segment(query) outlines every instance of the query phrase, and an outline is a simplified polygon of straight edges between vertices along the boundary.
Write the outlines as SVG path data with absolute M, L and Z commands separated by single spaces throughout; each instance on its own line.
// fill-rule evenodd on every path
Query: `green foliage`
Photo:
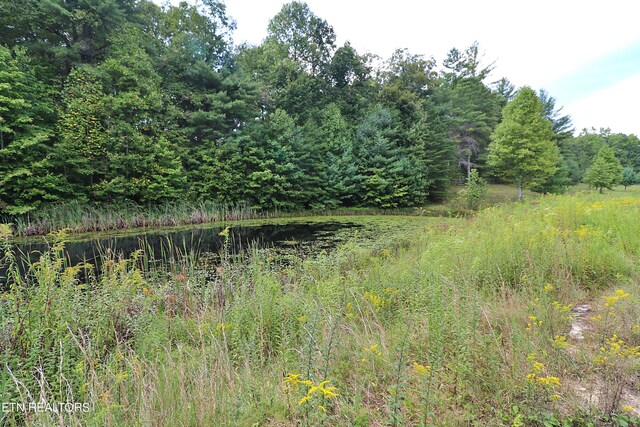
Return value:
M 625 191 L 628 186 L 629 186 L 640 183 L 640 176 L 630 167 L 624 167 L 622 175 L 622 179 L 620 183 L 621 184 L 625 187 Z
M 563 155 L 561 153 L 558 157 L 558 161 L 555 173 L 542 182 L 532 185 L 530 190 L 544 194 L 561 194 L 565 192 L 567 188 L 571 183 L 570 172 L 569 166 Z
M 64 170 L 65 177 L 72 186 L 77 198 L 91 196 L 95 197 L 93 186 L 103 179 L 108 169 L 107 136 L 105 127 L 106 119 L 105 115 L 106 97 L 100 77 L 96 68 L 92 66 L 80 66 L 71 71 L 67 79 L 63 93 L 63 103 L 58 122 L 58 141 L 54 148 L 53 158 L 57 166 Z
M 545 118 L 542 103 L 533 90 L 525 86 L 518 93 L 503 109 L 503 120 L 496 128 L 491 138 L 492 142 L 489 148 L 489 163 L 496 171 L 501 178 L 517 184 L 521 192 L 521 188 L 529 188 L 546 180 L 556 172 L 558 161 L 559 151 L 552 139 L 553 134 L 550 121 Z
M 484 82 L 493 65 L 485 66 L 477 42 L 463 50 L 452 49 L 438 70 L 436 59 L 398 49 L 385 62 L 370 54 L 361 54 L 347 42 L 338 48 L 333 27 L 302 2 L 287 3 L 269 22 L 267 38 L 258 46 L 232 46 L 231 35 L 235 25 L 220 0 L 159 6 L 151 1 L 118 0 L 28 1 L 21 6 L 8 0 L 0 0 L 0 19 L 7 23 L 0 37 L 0 96 L 0 212 L 18 215 L 40 209 L 53 202 L 75 200 L 80 203 L 151 204 L 210 201 L 267 210 L 325 209 L 345 206 L 406 207 L 444 200 L 452 180 L 476 167 L 485 178 L 499 176 L 542 192 L 561 192 L 569 181 L 579 183 L 599 148 L 608 143 L 625 165 L 640 170 L 637 138 L 604 130 L 571 138 L 570 117 L 562 115 L 553 98 L 541 90 L 541 115 L 551 121 L 551 136 L 538 125 L 514 120 L 514 86 L 505 78 L 491 88 Z M 487 162 L 491 135 L 503 142 L 509 133 L 524 146 L 494 154 L 496 169 Z M 559 145 L 561 158 L 543 149 L 543 138 Z M 501 129 L 497 132 L 502 107 L 510 100 Z
M 412 126 L 407 134 L 408 151 L 415 165 L 416 179 L 415 188 L 411 190 L 415 197 L 422 194 L 435 202 L 444 200 L 456 167 L 456 152 L 454 142 L 447 132 L 447 121 L 444 117 L 443 111 L 431 103 L 427 103 L 419 118 Z
M 567 115 L 561 115 L 562 108 L 556 109 L 555 105 L 557 100 L 542 88 L 539 93 L 539 95 L 543 108 L 545 117 L 552 123 L 552 128 L 555 136 L 554 141 L 558 143 L 563 140 L 571 139 L 574 130 L 572 126 L 571 117 Z
M 488 187 L 486 181 L 479 176 L 477 169 L 472 169 L 469 179 L 467 181 L 465 188 L 459 196 L 464 200 L 467 209 L 476 210 L 480 208 L 485 198 Z
M 458 150 L 458 165 L 463 168 L 468 179 L 471 168 L 486 168 L 486 151 L 490 141 L 490 137 L 500 119 L 499 98 L 477 78 L 461 78 L 445 85 L 439 90 L 443 93 L 436 95 L 442 97 L 444 102 L 449 102 L 451 106 L 450 116 L 451 118 L 450 129 Z
M 364 118 L 357 130 L 354 145 L 354 153 L 358 165 L 356 193 L 362 203 L 366 205 L 386 208 L 401 206 L 409 206 L 417 204 L 427 196 L 426 192 L 416 194 L 410 191 L 418 185 L 419 176 L 405 147 L 396 145 L 395 140 L 396 130 L 391 110 L 378 106 Z
M 278 50 L 283 51 L 285 56 L 300 65 L 303 70 L 308 72 L 312 75 L 316 75 L 322 71 L 330 61 L 334 49 L 335 35 L 332 27 L 324 20 L 315 15 L 309 8 L 306 3 L 293 1 L 284 5 L 279 13 L 269 21 L 267 42 L 272 41 L 276 43 Z
M 0 22 L 12 22 L 14 25 L 3 27 L 0 44 L 11 47 L 19 45 L 25 46 L 29 51 L 34 53 L 35 62 L 47 70 L 47 75 L 55 81 L 57 75 L 68 73 L 75 64 L 94 64 L 105 58 L 106 48 L 110 45 L 109 37 L 118 31 L 121 25 L 141 21 L 139 2 L 132 0 L 97 0 L 93 1 L 73 0 L 69 1 L 55 0 L 29 1 L 18 3 L 8 0 L 3 0 L 0 4 Z
M 604 146 L 600 150 L 593 161 L 592 165 L 586 172 L 584 178 L 584 182 L 598 188 L 601 193 L 604 188 L 611 189 L 622 181 L 623 177 L 623 168 L 618 159 L 616 158 L 614 150 L 608 146 Z
M 160 78 L 153 68 L 151 60 L 139 43 L 139 34 L 132 29 L 115 36 L 113 41 L 114 49 L 97 70 L 103 81 L 104 92 L 105 114 L 109 123 L 106 127 L 105 132 L 108 144 L 107 153 L 107 171 L 101 180 L 95 184 L 94 192 L 97 197 L 103 200 L 118 200 L 127 199 L 145 203 L 173 199 L 177 198 L 184 191 L 185 179 L 183 170 L 175 149 L 164 134 L 163 112 L 164 96 L 160 89 Z
M 57 200 L 68 190 L 66 183 L 60 175 L 52 170 L 53 166 L 50 159 L 52 132 L 53 101 L 48 97 L 46 86 L 36 76 L 30 59 L 24 49 L 17 48 L 10 50 L 0 45 L 0 211 L 11 213 L 23 213 L 35 209 L 44 203 Z
M 611 134 L 606 137 L 607 144 L 613 148 L 616 154 L 616 156 L 624 167 L 630 167 L 636 170 L 640 170 L 640 139 L 635 135 L 615 134 Z
M 449 51 L 446 58 L 443 62 L 445 70 L 443 74 L 446 79 L 454 82 L 458 80 L 467 78 L 483 80 L 493 69 L 493 64 L 483 68 L 481 65 L 481 60 L 482 56 L 478 42 L 474 41 L 468 48 L 463 51 L 454 48 Z

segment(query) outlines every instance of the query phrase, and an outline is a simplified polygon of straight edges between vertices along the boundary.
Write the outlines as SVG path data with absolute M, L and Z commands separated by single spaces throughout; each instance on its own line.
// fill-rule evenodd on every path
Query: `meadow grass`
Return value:
M 5 368 L 0 379 L 0 391 L 5 402 L 56 401 L 92 402 L 92 411 L 69 414 L 3 413 L 5 424 L 146 426 L 189 425 L 259 426 L 496 425 L 631 425 L 637 421 L 640 362 L 640 197 L 628 191 L 625 195 L 584 193 L 492 207 L 459 222 L 365 245 L 355 239 L 331 253 L 283 265 L 267 251 L 255 251 L 243 260 L 222 252 L 222 262 L 214 271 L 204 272 L 193 258 L 183 257 L 167 271 L 143 267 L 143 252 L 128 259 L 105 259 L 101 276 L 78 281 L 81 266 L 65 267 L 59 245 L 35 264 L 26 279 L 14 274 L 11 290 L 1 296 L 0 350 Z M 577 304 L 588 304 L 583 339 L 570 334 Z

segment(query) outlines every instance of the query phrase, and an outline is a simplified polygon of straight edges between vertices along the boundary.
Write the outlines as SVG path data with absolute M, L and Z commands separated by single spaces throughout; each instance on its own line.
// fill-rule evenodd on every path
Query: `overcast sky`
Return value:
M 634 133 L 640 136 L 640 26 L 636 2 L 632 0 L 591 1 L 555 0 L 520 1 L 508 0 L 458 0 L 454 1 L 402 0 L 387 1 L 363 0 L 307 0 L 310 9 L 334 27 L 339 46 L 348 40 L 360 53 L 369 52 L 388 58 L 396 48 L 408 48 L 411 53 L 433 56 L 440 64 L 452 46 L 463 50 L 476 40 L 484 53 L 485 65 L 495 61 L 494 78 L 507 77 L 517 86 L 529 85 L 535 89 L 545 88 L 572 118 L 578 131 L 585 127 L 609 127 L 614 132 Z M 265 38 L 268 22 L 287 1 L 283 0 L 226 0 L 228 15 L 235 19 L 237 27 L 233 37 L 236 43 L 247 41 L 257 45 Z

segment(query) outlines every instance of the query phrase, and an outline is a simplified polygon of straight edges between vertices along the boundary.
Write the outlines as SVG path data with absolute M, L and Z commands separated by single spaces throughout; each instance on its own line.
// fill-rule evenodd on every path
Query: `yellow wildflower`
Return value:
M 569 312 L 572 306 L 571 304 L 566 305 L 566 306 L 561 304 L 559 301 L 553 301 L 552 304 L 555 310 L 561 313 L 564 313 Z
M 574 231 L 575 234 L 581 238 L 582 238 L 586 237 L 589 233 L 590 231 L 588 227 L 584 225 L 581 225 L 578 229 Z
M 561 349 L 566 347 L 570 344 L 567 341 L 565 336 L 561 336 L 557 335 L 552 341 L 552 346 L 555 348 Z
M 298 405 L 302 405 L 312 399 L 315 394 L 321 394 L 325 398 L 333 398 L 338 397 L 337 388 L 332 386 L 328 386 L 330 380 L 325 380 L 316 385 L 315 386 L 311 380 L 299 380 L 300 374 L 290 374 L 285 378 L 285 382 L 288 382 L 293 385 L 303 385 L 308 387 L 306 395 L 299 400 Z
M 350 318 L 354 317 L 354 315 L 352 311 L 352 305 L 351 303 L 347 303 L 346 306 L 346 311 L 347 311 L 346 315 L 349 319 Z
M 308 401 L 312 398 L 312 395 L 310 394 L 308 394 L 299 400 L 298 405 L 302 405 Z
M 381 351 L 379 351 L 379 347 L 378 344 L 375 344 L 368 347 L 365 347 L 364 350 L 365 353 L 369 353 L 375 356 L 380 357 L 381 355 Z
M 550 376 L 546 376 L 548 377 L 537 377 L 537 382 L 547 386 L 559 386 L 561 385 L 558 377 Z
M 629 298 L 630 294 L 621 289 L 617 289 L 614 295 L 608 296 L 605 297 L 605 304 L 606 308 L 611 306 L 617 302 L 622 299 Z
M 288 374 L 284 379 L 284 383 L 289 384 L 293 386 L 295 386 L 301 383 L 301 382 L 300 378 L 302 374 Z
M 421 376 L 427 375 L 430 374 L 431 370 L 432 369 L 430 365 L 423 365 L 418 363 L 414 361 L 413 365 L 417 373 Z
M 367 299 L 375 310 L 378 310 L 385 306 L 386 302 L 383 298 L 377 295 L 367 291 L 367 292 L 364 293 L 364 298 Z

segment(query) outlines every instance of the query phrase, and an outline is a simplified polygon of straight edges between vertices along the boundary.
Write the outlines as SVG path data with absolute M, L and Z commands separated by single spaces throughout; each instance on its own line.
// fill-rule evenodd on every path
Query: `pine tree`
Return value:
M 113 48 L 107 58 L 98 68 L 105 96 L 104 103 L 105 128 L 107 145 L 107 170 L 102 180 L 94 185 L 95 196 L 108 201 L 129 200 L 145 203 L 177 199 L 183 194 L 186 183 L 181 163 L 175 145 L 164 135 L 169 124 L 165 122 L 167 115 L 164 107 L 167 103 L 160 88 L 160 78 L 154 68 L 150 57 L 141 45 L 141 35 L 133 28 L 127 28 L 113 38 L 112 44 Z
M 621 183 L 624 187 L 626 192 L 627 187 L 638 183 L 638 174 L 630 167 L 625 167 L 623 170 L 623 175 Z
M 49 158 L 53 134 L 51 124 L 53 113 L 52 102 L 47 96 L 45 85 L 36 77 L 29 57 L 24 49 L 17 48 L 12 51 L 0 45 L 0 210 L 14 214 L 27 212 L 37 208 L 43 203 L 59 200 L 69 191 L 63 178 L 57 173 L 53 172 L 53 166 Z

